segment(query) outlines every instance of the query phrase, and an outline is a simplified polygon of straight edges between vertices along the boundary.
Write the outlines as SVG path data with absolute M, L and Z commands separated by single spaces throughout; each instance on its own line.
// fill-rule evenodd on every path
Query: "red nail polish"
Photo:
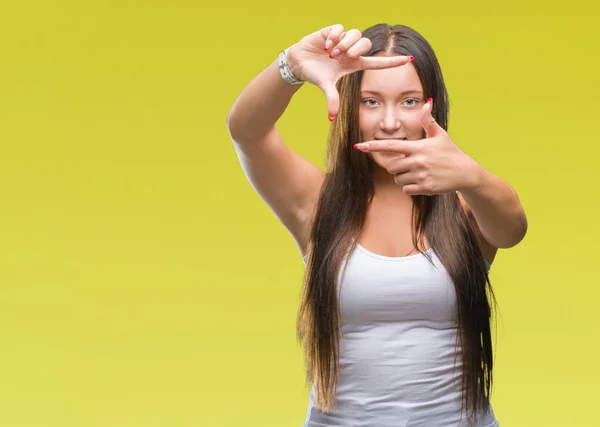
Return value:
M 414 60 L 414 56 L 409 56 L 408 58 L 409 62 Z
M 327 47 L 324 47 L 324 51 L 327 51 L 328 50 Z
M 335 116 L 328 116 L 329 121 L 332 122 L 335 120 Z
M 329 58 L 332 59 L 333 59 L 332 55 L 330 54 L 329 53 Z
M 428 103 L 432 103 L 433 100 L 431 99 L 433 98 L 429 98 L 427 101 Z
M 357 148 L 358 144 L 355 144 L 353 147 L 356 149 L 358 149 L 358 146 Z

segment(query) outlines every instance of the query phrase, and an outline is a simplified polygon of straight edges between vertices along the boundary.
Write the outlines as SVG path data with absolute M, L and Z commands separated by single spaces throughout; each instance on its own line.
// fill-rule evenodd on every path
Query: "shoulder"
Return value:
M 456 192 L 460 202 L 467 216 L 473 225 L 479 242 L 480 247 L 485 259 L 491 264 L 493 262 L 498 250 L 498 248 L 491 244 L 486 241 L 482 234 L 480 230 L 469 206 L 460 193 L 461 192 Z

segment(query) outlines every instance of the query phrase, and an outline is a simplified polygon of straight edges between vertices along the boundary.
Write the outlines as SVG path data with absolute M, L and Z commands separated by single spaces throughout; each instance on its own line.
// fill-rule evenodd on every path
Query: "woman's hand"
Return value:
M 371 50 L 371 41 L 363 37 L 359 30 L 353 28 L 345 33 L 342 25 L 336 24 L 322 29 L 304 37 L 297 43 L 291 46 L 288 51 L 288 64 L 293 74 L 300 80 L 311 83 L 319 87 L 325 94 L 327 101 L 329 119 L 333 120 L 339 111 L 339 95 L 336 88 L 336 82 L 345 75 L 361 70 L 391 68 L 404 65 L 414 59 L 409 56 L 375 57 L 366 57 L 360 56 Z M 327 51 L 331 52 L 332 58 Z
M 426 138 L 418 141 L 380 140 L 364 142 L 354 146 L 363 152 L 380 153 L 385 155 L 374 155 L 373 159 L 376 163 L 394 176 L 394 181 L 401 186 L 404 193 L 408 195 L 432 195 L 474 189 L 479 185 L 479 180 L 482 169 L 477 162 L 463 152 L 457 147 L 443 128 L 439 126 L 431 114 L 433 101 L 429 100 L 421 109 L 421 122 L 426 134 Z

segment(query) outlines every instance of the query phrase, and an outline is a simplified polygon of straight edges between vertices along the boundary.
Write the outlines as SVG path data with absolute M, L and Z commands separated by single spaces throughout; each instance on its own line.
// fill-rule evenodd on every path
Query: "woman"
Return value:
M 487 273 L 498 249 L 512 247 L 522 240 L 527 230 L 527 220 L 515 191 L 460 150 L 447 134 L 448 96 L 435 52 L 422 36 L 408 27 L 378 24 L 362 32 L 335 24 L 308 35 L 285 51 L 244 89 L 228 115 L 228 128 L 244 170 L 253 187 L 292 234 L 307 264 L 302 299 L 298 315 L 298 336 L 305 350 L 307 382 L 312 385 L 305 427 L 355 426 L 366 427 L 498 426 L 489 401 L 492 382 L 491 303 L 494 299 Z M 326 95 L 329 119 L 333 121 L 329 141 L 326 173 L 285 147 L 275 125 L 296 91 L 306 83 L 317 85 Z

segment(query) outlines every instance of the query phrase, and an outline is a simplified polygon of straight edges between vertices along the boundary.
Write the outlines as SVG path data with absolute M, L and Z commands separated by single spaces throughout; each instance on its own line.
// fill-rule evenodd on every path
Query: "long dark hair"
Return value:
M 315 405 L 327 413 L 336 406 L 335 400 L 339 368 L 339 342 L 341 334 L 337 287 L 337 277 L 344 259 L 356 247 L 374 191 L 370 170 L 370 160 L 352 147 L 361 138 L 358 124 L 360 100 L 359 95 L 363 72 L 359 71 L 343 77 L 337 83 L 340 99 L 340 110 L 330 132 L 327 154 L 327 172 L 315 212 L 308 249 L 308 255 L 301 300 L 297 321 L 297 337 L 304 348 L 307 383 L 315 386 Z M 465 213 L 456 193 L 431 196 L 413 196 L 412 225 L 413 245 L 422 253 L 424 235 L 448 272 L 455 286 L 457 296 L 458 324 L 457 345 L 462 349 L 462 408 L 468 410 L 469 419 L 475 419 L 479 413 L 488 411 L 492 382 L 491 301 L 495 302 L 488 275 L 487 266 L 479 245 L 472 218 Z M 423 86 L 424 96 L 433 98 L 433 116 L 441 127 L 447 130 L 449 102 L 440 67 L 432 47 L 419 33 L 409 27 L 378 24 L 365 30 L 362 35 L 372 41 L 372 47 L 365 57 L 380 52 L 415 56 L 413 64 Z

